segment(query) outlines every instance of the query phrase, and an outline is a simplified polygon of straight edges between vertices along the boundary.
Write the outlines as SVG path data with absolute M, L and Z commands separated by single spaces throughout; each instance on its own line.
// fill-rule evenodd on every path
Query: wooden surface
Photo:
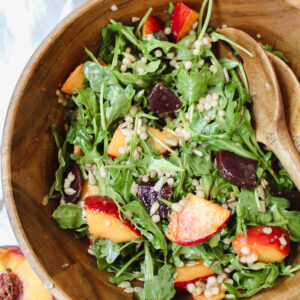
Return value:
M 46 207 L 42 207 L 42 200 L 53 180 L 57 162 L 57 153 L 49 130 L 52 123 L 57 123 L 62 127 L 64 113 L 61 106 L 57 104 L 55 94 L 57 87 L 67 76 L 74 67 L 86 59 L 82 46 L 86 46 L 93 51 L 97 51 L 99 44 L 100 29 L 111 18 L 129 23 L 131 16 L 142 16 L 151 5 L 154 9 L 154 14 L 161 14 L 168 7 L 168 1 L 151 0 L 147 1 L 113 0 L 115 1 L 88 1 L 60 24 L 45 40 L 32 57 L 21 76 L 12 98 L 6 121 L 2 144 L 2 170 L 3 190 L 10 219 L 20 245 L 31 265 L 44 282 L 49 281 L 54 283 L 53 293 L 57 299 L 105 300 L 129 299 L 131 297 L 107 282 L 108 275 L 97 270 L 95 259 L 87 254 L 87 245 L 75 239 L 71 233 L 60 230 L 49 217 L 57 204 L 54 200 Z M 245 30 L 254 36 L 260 32 L 263 43 L 267 42 L 279 50 L 283 51 L 291 62 L 291 67 L 300 79 L 300 18 L 299 1 L 267 0 L 217 0 L 214 5 L 211 25 L 216 27 L 225 24 Z M 256 300 L 268 299 L 277 300 L 291 300 L 300 298 L 300 273 L 298 272 L 296 280 L 288 278 L 271 290 L 266 291 L 252 298 Z M 185 2 L 198 9 L 201 3 L 197 0 Z M 115 3 L 119 8 L 115 13 L 109 9 Z M 61 266 L 66 263 L 70 263 L 69 269 Z
M 267 52 L 268 57 L 270 58 L 273 65 L 279 82 L 285 111 L 286 121 L 288 127 L 292 138 L 295 145 L 300 154 L 300 84 L 297 78 L 293 72 L 286 63 L 285 63 L 275 55 L 269 52 Z
M 258 141 L 268 146 L 276 155 L 291 177 L 298 189 L 300 190 L 300 156 L 289 134 L 285 118 L 285 114 L 283 104 L 279 83 L 273 66 L 265 51 L 253 38 L 243 31 L 233 28 L 225 28 L 220 30 L 221 33 L 234 42 L 237 43 L 252 53 L 253 57 L 236 47 L 234 48 L 242 58 L 244 68 L 248 81 L 250 94 L 252 98 L 251 111 L 256 137 Z

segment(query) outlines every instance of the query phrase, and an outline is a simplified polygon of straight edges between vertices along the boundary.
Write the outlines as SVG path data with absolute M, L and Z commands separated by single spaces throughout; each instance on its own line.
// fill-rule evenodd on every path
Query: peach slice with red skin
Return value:
M 169 228 L 170 233 L 166 232 L 165 233 L 168 239 L 177 244 L 188 246 L 199 244 L 208 240 L 224 228 L 231 214 L 231 212 L 221 206 L 196 195 L 190 195 L 185 200 L 180 211 L 173 211 L 170 217 Z
M 183 37 L 187 35 L 192 28 L 194 23 L 198 21 L 199 16 L 198 12 L 197 12 L 181 2 L 179 2 L 175 4 L 175 5 L 172 13 L 170 22 L 172 34 L 176 42 L 183 38 Z
M 143 238 L 141 234 L 130 222 L 125 219 L 121 220 L 118 212 L 118 208 L 112 199 L 106 196 L 89 196 L 85 198 L 84 207 L 85 211 L 90 234 L 95 238 L 103 238 L 108 239 L 115 243 L 126 242 L 134 240 Z
M 213 276 L 215 273 L 210 267 L 205 265 L 203 260 L 194 260 L 198 262 L 199 263 L 191 266 L 188 265 L 188 262 L 185 262 L 184 266 L 178 267 L 176 267 L 175 272 L 176 275 L 173 281 L 174 288 L 178 291 L 182 291 L 187 289 L 186 288 L 189 283 L 194 283 L 198 281 L 206 281 L 208 277 Z
M 266 263 L 270 263 L 279 262 L 289 255 L 290 249 L 290 245 L 289 232 L 279 227 L 273 226 L 256 226 L 247 229 L 246 233 L 247 237 L 242 233 L 236 236 L 232 243 L 234 250 L 241 256 L 245 256 L 250 255 L 243 253 L 242 249 L 246 247 L 250 249 L 250 254 L 255 254 L 258 256 L 258 261 Z
M 159 30 L 164 30 L 164 28 L 162 24 L 157 18 L 150 14 L 147 18 L 143 25 L 142 34 L 142 38 L 146 40 L 148 35 L 153 33 Z
M 40 280 L 33 271 L 20 249 L 19 247 L 15 246 L 8 246 L 4 247 L 0 247 L 0 299 L 11 299 L 34 300 L 52 300 L 53 298 L 50 292 L 46 290 Z
M 126 137 L 122 132 L 120 128 L 118 127 L 114 133 L 114 134 L 109 144 L 108 149 L 108 156 L 109 156 L 113 159 L 123 154 L 121 153 L 120 152 L 120 148 L 124 148 L 126 144 Z M 148 126 L 148 130 L 160 141 L 170 148 L 174 147 L 165 141 L 165 139 L 172 139 L 176 140 L 177 144 L 179 141 L 179 137 L 176 136 L 165 127 L 162 131 L 159 130 Z M 159 155 L 163 155 L 169 151 L 153 138 L 151 137 L 154 143 L 154 148 L 159 151 Z

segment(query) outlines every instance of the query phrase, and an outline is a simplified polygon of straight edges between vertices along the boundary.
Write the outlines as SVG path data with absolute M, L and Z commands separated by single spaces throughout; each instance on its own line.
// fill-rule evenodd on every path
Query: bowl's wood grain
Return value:
M 57 153 L 50 131 L 51 123 L 57 123 L 62 129 L 64 112 L 61 106 L 56 103 L 55 90 L 75 66 L 87 59 L 83 49 L 84 45 L 94 52 L 98 47 L 101 27 L 109 22 L 110 18 L 130 23 L 131 16 L 142 16 L 151 5 L 154 9 L 154 13 L 160 15 L 168 5 L 168 1 L 151 0 L 145 1 L 110 0 L 106 1 L 88 1 L 57 26 L 36 51 L 23 72 L 15 89 L 8 112 L 2 142 L 2 180 L 7 209 L 17 238 L 29 262 L 43 281 L 50 281 L 54 283 L 53 294 L 59 299 L 89 300 L 98 299 L 108 300 L 127 299 L 131 297 L 107 282 L 108 275 L 97 270 L 95 259 L 87 254 L 87 245 L 75 239 L 71 233 L 59 229 L 49 216 L 57 204 L 54 200 L 46 207 L 42 207 L 42 197 L 46 195 L 54 177 L 54 172 L 57 166 Z M 291 67 L 300 79 L 300 1 L 264 0 L 220 0 L 215 1 L 211 25 L 219 27 L 223 24 L 240 28 L 253 35 L 261 33 L 263 43 L 267 42 L 285 53 L 291 62 Z M 295 280 L 287 278 L 271 290 L 266 291 L 253 298 L 257 300 L 268 299 L 280 299 L 291 300 L 300 298 L 300 272 Z M 200 8 L 200 0 L 185 1 L 195 8 Z M 111 4 L 117 4 L 119 9 L 114 13 L 110 10 Z M 68 268 L 61 267 L 66 263 L 70 264 Z M 296 260 L 300 262 L 300 255 Z

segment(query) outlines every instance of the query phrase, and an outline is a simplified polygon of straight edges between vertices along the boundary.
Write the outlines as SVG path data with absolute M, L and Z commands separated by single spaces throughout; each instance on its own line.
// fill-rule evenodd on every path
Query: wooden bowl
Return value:
M 142 16 L 150 6 L 154 8 L 154 14 L 161 15 L 168 5 L 168 0 L 149 0 L 145 1 L 135 0 L 108 0 L 106 1 L 88 1 L 59 24 L 44 41 L 36 51 L 25 68 L 14 91 L 7 116 L 2 143 L 2 177 L 4 194 L 8 211 L 13 228 L 21 247 L 30 263 L 43 282 L 51 282 L 55 285 L 51 291 L 59 299 L 74 299 L 87 300 L 100 299 L 111 300 L 130 299 L 131 295 L 125 294 L 119 289 L 108 282 L 108 274 L 97 270 L 96 260 L 87 253 L 87 245 L 83 242 L 75 239 L 71 233 L 59 229 L 51 218 L 51 213 L 58 202 L 52 200 L 47 207 L 42 206 L 42 201 L 54 179 L 54 172 L 57 166 L 57 151 L 50 133 L 50 125 L 57 122 L 62 128 L 64 112 L 61 106 L 57 104 L 55 93 L 57 88 L 75 66 L 87 59 L 82 46 L 86 47 L 95 52 L 99 46 L 101 27 L 109 22 L 110 18 L 129 23 L 132 16 Z M 272 45 L 277 49 L 283 51 L 291 62 L 291 66 L 300 79 L 300 1 L 284 0 L 216 0 L 214 4 L 211 25 L 219 27 L 223 24 L 240 28 L 254 36 L 258 33 L 262 36 L 261 41 Z M 285 279 L 272 289 L 264 291 L 251 299 L 283 299 L 287 300 L 300 299 L 300 271 L 295 279 Z M 200 8 L 200 1 L 196 0 L 184 1 L 196 9 Z M 114 12 L 109 8 L 115 3 L 119 9 Z M 70 264 L 68 268 L 61 267 L 66 263 Z M 295 260 L 300 261 L 300 254 Z

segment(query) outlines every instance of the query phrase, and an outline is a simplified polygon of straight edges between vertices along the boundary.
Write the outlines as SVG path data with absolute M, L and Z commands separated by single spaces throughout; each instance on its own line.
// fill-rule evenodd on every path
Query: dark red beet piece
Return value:
M 176 112 L 174 111 L 178 110 L 181 107 L 182 103 L 176 96 L 165 87 L 163 83 L 159 82 L 153 88 L 150 94 L 147 99 L 148 99 L 148 101 L 147 108 L 151 111 L 159 114 Z
M 154 32 L 154 35 L 155 39 L 162 41 L 169 41 L 168 37 L 167 36 L 164 32 L 165 31 L 159 30 L 158 30 Z
M 83 179 L 79 168 L 77 164 L 75 163 L 74 162 L 71 166 L 71 167 L 68 172 L 66 172 L 65 176 L 68 176 L 69 172 L 71 172 L 74 174 L 75 178 L 75 180 L 71 183 L 70 188 L 74 189 L 77 192 L 73 195 L 69 195 L 65 194 L 65 201 L 68 203 L 76 203 L 80 198 L 82 191 L 83 183 Z
M 21 282 L 17 275 L 13 273 L 1 273 L 0 276 L 0 299 L 3 300 L 20 300 L 23 293 L 23 287 Z
M 144 205 L 149 212 L 154 202 L 158 201 L 160 204 L 160 206 L 157 212 L 160 217 L 165 219 L 169 219 L 171 211 L 170 207 L 169 207 L 165 204 L 159 201 L 158 199 L 161 198 L 168 200 L 171 196 L 173 192 L 173 188 L 165 185 L 162 188 L 159 192 L 154 191 L 154 187 L 155 183 L 141 183 L 139 186 L 138 192 L 138 196 L 140 200 Z
M 282 191 L 275 194 L 272 196 L 278 197 L 285 198 L 288 200 L 289 200 L 291 206 L 290 207 L 291 211 L 292 210 L 300 211 L 300 192 L 296 190 L 285 190 L 287 191 Z
M 257 180 L 256 174 L 257 166 L 257 161 L 247 158 L 242 157 L 231 152 L 224 150 L 219 150 L 216 155 L 217 168 L 221 177 L 230 183 L 239 187 L 250 189 L 252 189 L 256 186 Z

